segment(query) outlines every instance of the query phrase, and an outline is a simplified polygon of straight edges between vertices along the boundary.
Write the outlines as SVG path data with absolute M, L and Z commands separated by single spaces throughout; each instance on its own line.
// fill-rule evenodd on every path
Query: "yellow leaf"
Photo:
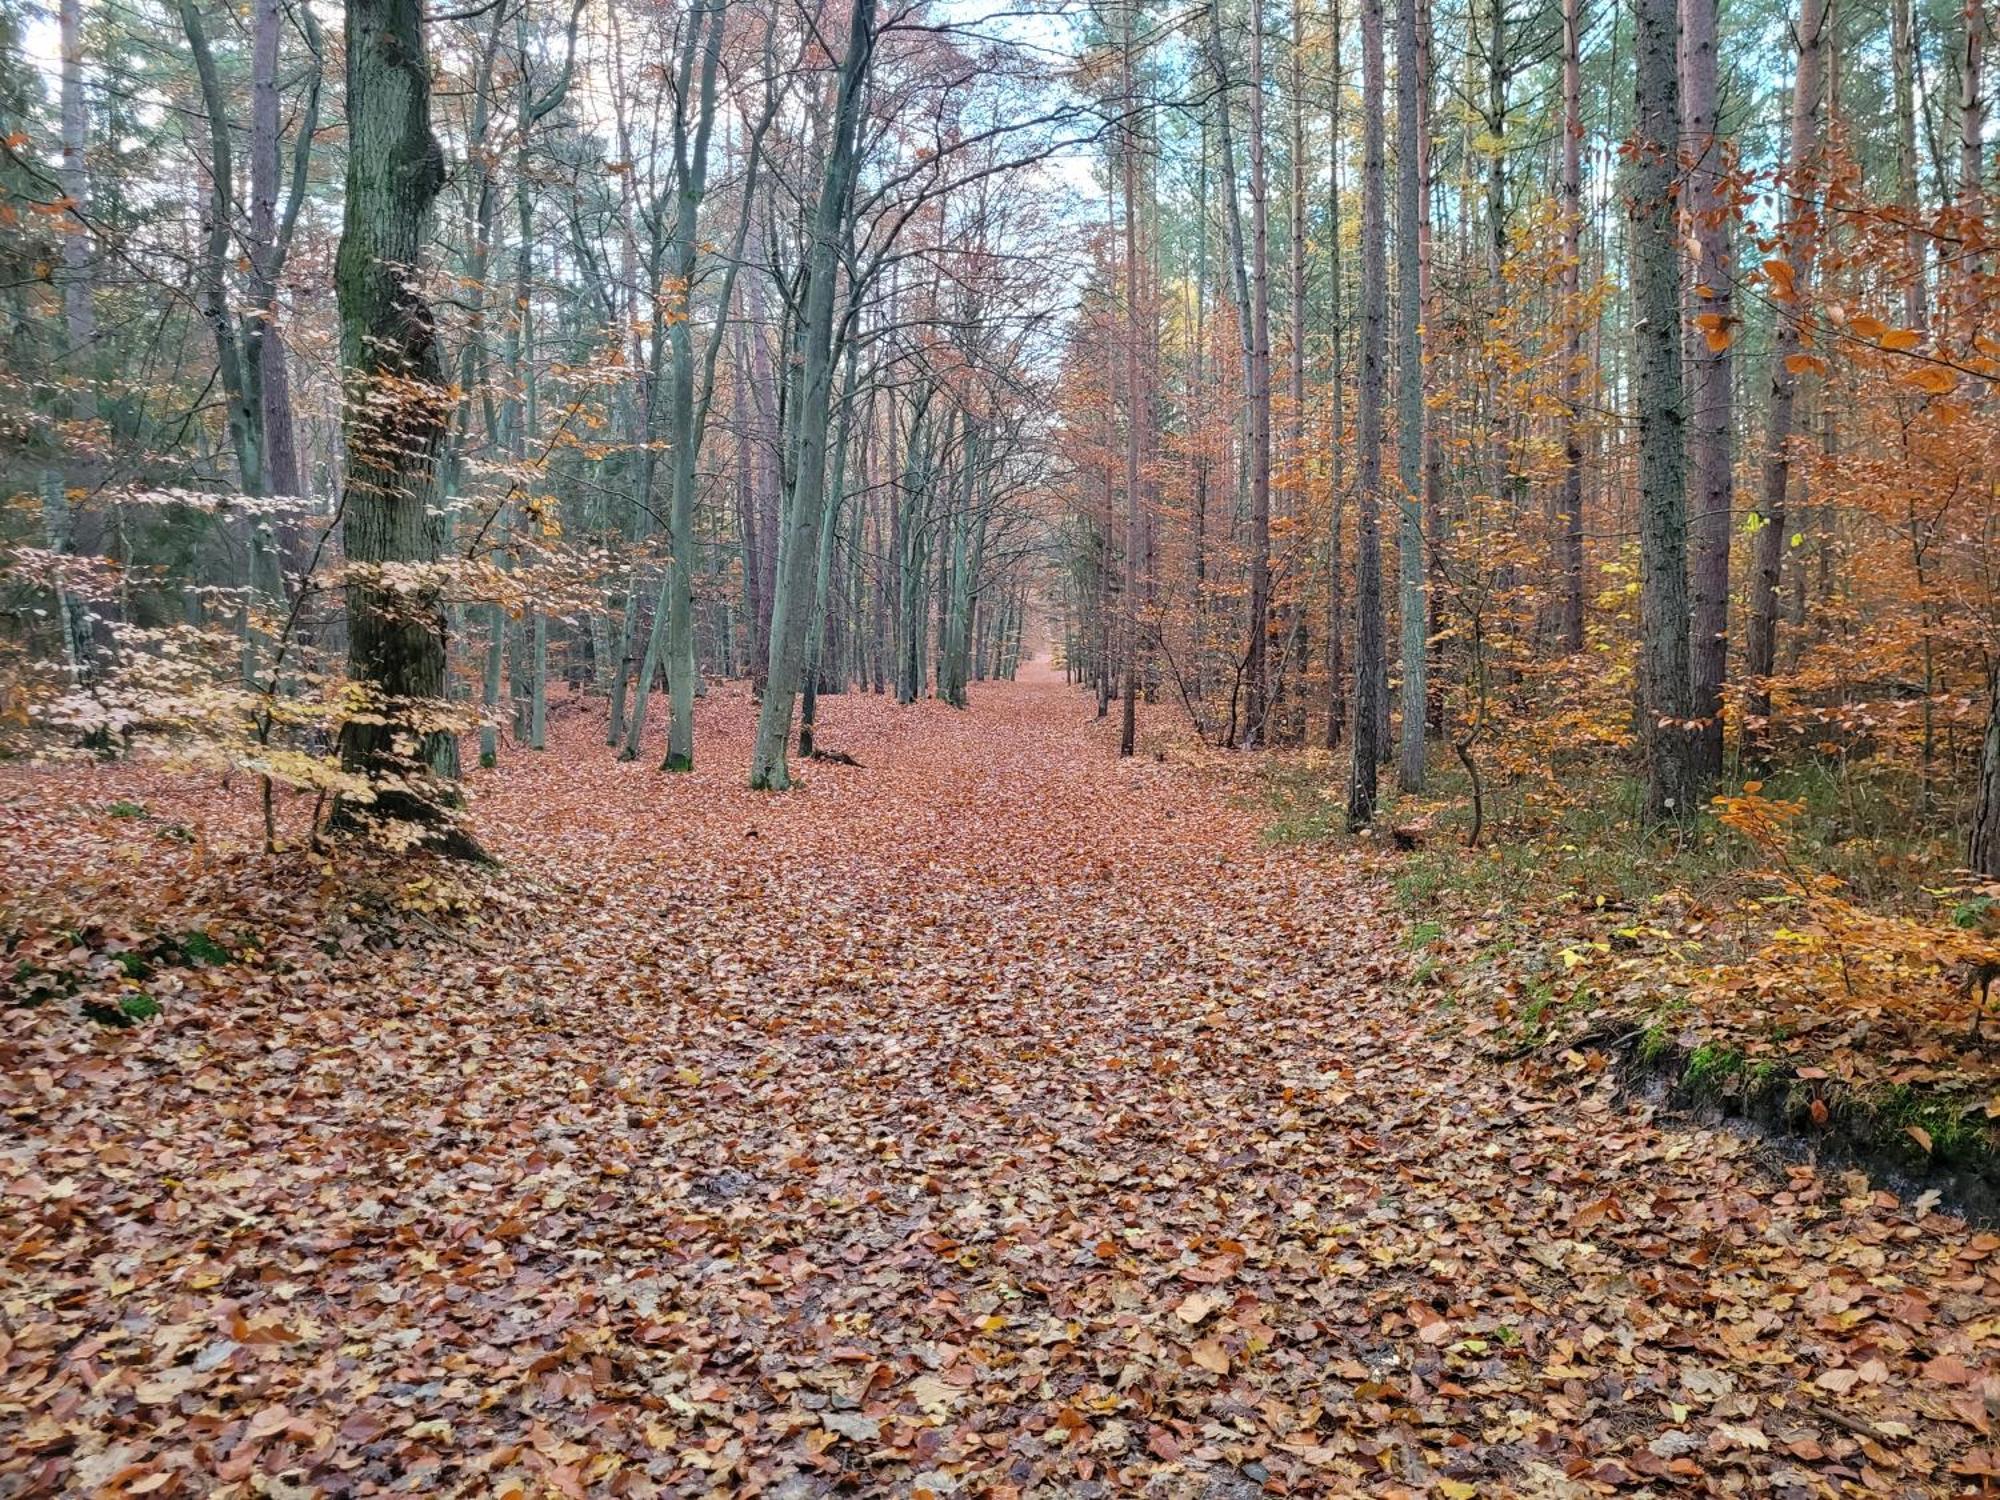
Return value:
M 1886 349 L 1900 352 L 1913 350 L 1919 347 L 1922 342 L 1922 335 L 1914 329 L 1891 329 L 1883 334 L 1880 339 L 1881 346 Z
M 1786 368 L 1788 372 L 1795 375 L 1808 373 L 1823 374 L 1827 371 L 1825 362 L 1816 355 L 1796 353 L 1786 357 Z
M 1726 327 L 1705 332 L 1704 337 L 1710 351 L 1719 353 L 1729 348 L 1733 340 L 1733 333 Z
M 1916 1125 L 1906 1126 L 1906 1133 L 1927 1153 L 1931 1152 L 1933 1148 L 1932 1138 L 1928 1132 L 1921 1127 Z
M 1865 314 L 1859 314 L 1852 319 L 1850 325 L 1854 332 L 1865 338 L 1874 339 L 1881 339 L 1889 330 L 1887 325 L 1879 319 Z
M 1945 367 L 1934 365 L 1925 365 L 1911 371 L 1906 378 L 1913 385 L 1930 394 L 1937 395 L 1947 394 L 1957 386 L 1957 375 Z
M 1218 1340 L 1211 1338 L 1198 1343 L 1191 1349 L 1192 1357 L 1197 1365 L 1218 1375 L 1226 1375 L 1231 1367 L 1228 1353 Z
M 1449 1500 L 1474 1500 L 1477 1494 L 1477 1487 L 1471 1483 L 1447 1478 L 1439 1480 L 1436 1487 L 1438 1494 Z

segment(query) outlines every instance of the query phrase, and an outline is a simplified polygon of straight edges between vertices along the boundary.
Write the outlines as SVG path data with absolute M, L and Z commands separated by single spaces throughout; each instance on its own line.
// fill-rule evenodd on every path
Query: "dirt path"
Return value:
M 740 790 L 750 713 L 735 687 L 705 701 L 694 777 L 608 763 L 593 721 L 560 719 L 553 752 L 481 778 L 479 829 L 509 869 L 473 927 L 437 913 L 399 947 L 333 899 L 273 901 L 266 952 L 178 979 L 157 1022 L 96 1037 L 46 1007 L 12 1012 L 0 1091 L 17 1135 L 0 1149 L 0 1495 L 47 1493 L 772 1494 L 1899 1494 L 1975 1492 L 1991 1465 L 1997 1238 L 1804 1172 L 1775 1177 L 1733 1136 L 1655 1129 L 1588 1057 L 1535 1077 L 1476 1061 L 1446 1014 L 1398 995 L 1401 960 L 1369 889 L 1336 854 L 1260 848 L 1256 820 L 1179 766 L 1114 760 L 1084 698 L 1051 683 L 981 688 L 972 712 L 829 699 L 821 739 L 862 766 L 813 765 L 803 790 L 779 799 Z M 112 867 L 123 896 L 163 881 L 160 910 L 185 897 L 166 858 L 118 864 L 103 775 L 13 785 L 0 833 L 73 848 L 27 872 L 52 883 L 80 861 Z

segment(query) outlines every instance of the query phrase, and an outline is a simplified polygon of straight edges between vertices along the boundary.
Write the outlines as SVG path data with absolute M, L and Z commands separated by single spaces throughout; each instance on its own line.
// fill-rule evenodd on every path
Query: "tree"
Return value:
M 810 242 L 792 358 L 796 361 L 795 410 L 786 459 L 792 477 L 778 541 L 777 585 L 772 607 L 770 662 L 749 774 L 753 790 L 785 790 L 791 785 L 787 753 L 811 615 L 821 526 L 824 522 L 826 466 L 833 383 L 833 326 L 838 273 L 850 222 L 858 159 L 857 143 L 862 96 L 874 43 L 875 0 L 852 0 L 818 194 L 812 209 Z
M 1379 528 L 1382 484 L 1381 432 L 1387 312 L 1383 19 L 1382 0 L 1363 0 L 1361 14 L 1363 98 L 1361 281 L 1362 324 L 1357 403 L 1357 544 L 1352 755 L 1347 814 L 1350 828 L 1366 827 L 1374 819 L 1377 797 L 1377 763 L 1386 735 L 1376 686 L 1385 664 Z
M 373 813 L 437 832 L 446 828 L 458 763 L 456 736 L 445 708 L 446 635 L 436 575 L 441 527 L 433 503 L 450 407 L 435 322 L 420 283 L 422 253 L 445 166 L 430 123 L 430 70 L 418 0 L 346 0 L 348 157 L 343 223 L 335 271 L 345 389 L 343 421 L 349 465 L 341 505 L 341 535 L 347 561 L 348 671 L 369 695 L 364 711 L 348 719 L 340 737 L 343 764 L 377 782 Z M 444 832 L 444 846 L 463 853 L 474 847 L 463 833 Z
M 1641 560 L 1640 718 L 1647 770 L 1646 811 L 1650 820 L 1686 820 L 1694 811 L 1699 775 L 1690 735 L 1685 416 L 1681 363 L 1681 278 L 1674 198 L 1679 127 L 1674 0 L 1636 0 L 1635 123 L 1631 177 L 1634 337 L 1637 355 L 1634 394 L 1637 409 Z
M 1419 792 L 1424 782 L 1427 703 L 1428 619 L 1422 499 L 1425 435 L 1421 278 L 1419 260 L 1420 223 L 1426 211 L 1421 193 L 1420 102 L 1416 0 L 1397 0 L 1397 424 L 1400 609 L 1402 688 L 1399 784 L 1404 792 Z
M 1563 590 L 1560 638 L 1563 651 L 1572 655 L 1584 649 L 1584 461 L 1582 431 L 1584 311 L 1580 304 L 1584 213 L 1582 197 L 1582 49 L 1580 0 L 1562 0 L 1561 123 L 1560 172 L 1558 186 L 1561 235 L 1560 295 L 1562 300 L 1563 362 L 1561 375 L 1563 464 L 1561 490 Z
M 1780 572 L 1786 548 L 1788 497 L 1792 473 L 1792 429 L 1805 334 L 1804 311 L 1810 291 L 1818 235 L 1813 198 L 1815 135 L 1822 85 L 1822 48 L 1828 14 L 1821 0 L 1801 0 L 1786 174 L 1787 210 L 1782 229 L 1788 253 L 1779 259 L 1774 290 L 1780 305 L 1769 367 L 1760 505 L 1753 542 L 1753 566 L 1745 665 L 1751 684 L 1747 703 L 1745 733 L 1751 760 L 1761 759 L 1771 711 L 1769 680 L 1775 670 Z
M 1697 334 L 1692 346 L 1688 400 L 1693 556 L 1691 626 L 1691 716 L 1699 722 L 1693 742 L 1697 776 L 1708 782 L 1720 776 L 1723 766 L 1724 734 L 1722 693 L 1728 657 L 1728 615 L 1733 504 L 1732 458 L 1734 419 L 1731 349 L 1736 330 L 1728 240 L 1733 213 L 1723 186 L 1732 161 L 1726 141 L 1717 133 L 1717 0 L 1684 0 L 1681 7 L 1682 139 L 1690 156 L 1685 197 L 1694 246 L 1692 305 Z

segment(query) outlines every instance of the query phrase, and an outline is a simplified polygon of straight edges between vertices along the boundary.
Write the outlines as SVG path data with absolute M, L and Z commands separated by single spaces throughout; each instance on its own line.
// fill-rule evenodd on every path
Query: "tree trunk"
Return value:
M 1387 308 L 1383 15 L 1381 0 L 1363 0 L 1361 22 L 1363 65 L 1362 267 L 1361 274 L 1362 329 L 1357 416 L 1357 532 L 1355 654 L 1352 761 L 1348 805 L 1348 825 L 1356 829 L 1373 822 L 1377 797 L 1377 762 L 1386 739 L 1378 685 L 1385 663 L 1379 528 L 1382 482 L 1381 436 Z
M 1735 331 L 1729 241 L 1732 212 L 1722 188 L 1732 152 L 1717 134 L 1717 0 L 1681 0 L 1682 139 L 1692 158 L 1686 179 L 1685 200 L 1696 251 L 1691 306 L 1696 315 L 1690 367 L 1689 414 L 1693 564 L 1693 598 L 1691 616 L 1691 717 L 1700 722 L 1692 738 L 1696 775 L 1705 782 L 1719 777 L 1723 767 L 1724 721 L 1722 694 L 1727 669 L 1728 611 L 1733 502 L 1732 456 L 1734 419 L 1730 342 Z
M 1562 488 L 1564 594 L 1560 637 L 1563 651 L 1572 655 L 1584 649 L 1584 560 L 1582 412 L 1583 314 L 1580 302 L 1582 207 L 1581 153 L 1582 149 L 1580 0 L 1562 0 L 1563 40 L 1562 75 L 1562 132 L 1559 189 L 1563 247 L 1560 278 L 1564 332 L 1562 387 L 1564 450 Z
M 1399 785 L 1404 792 L 1420 792 L 1424 781 L 1426 746 L 1428 631 L 1422 493 L 1425 425 L 1419 225 L 1426 210 L 1421 191 L 1420 107 L 1416 0 L 1397 0 L 1397 109 L 1398 113 L 1397 254 L 1397 425 L 1401 662 L 1402 668 Z
M 66 367 L 74 381 L 68 401 L 70 420 L 80 423 L 94 421 L 98 412 L 95 381 L 96 333 L 91 241 L 85 218 L 89 203 L 88 114 L 83 82 L 83 48 L 80 0 L 61 0 L 59 27 L 61 62 L 61 165 L 58 179 L 73 221 L 63 227 L 61 255 Z M 82 687 L 95 676 L 95 654 L 89 613 L 84 600 L 59 578 L 55 602 L 71 686 Z M 74 517 L 63 472 L 53 469 L 43 476 L 44 529 L 49 551 L 68 556 L 74 549 Z
M 1121 58 L 1121 78 L 1126 125 L 1120 136 L 1125 313 L 1124 360 L 1126 407 L 1125 459 L 1126 533 L 1124 585 L 1127 641 L 1122 713 L 1118 751 L 1121 758 L 1133 755 L 1136 739 L 1136 710 L 1141 670 L 1141 577 L 1146 549 L 1145 524 L 1141 486 L 1148 404 L 1141 377 L 1137 214 L 1137 163 L 1139 148 L 1132 66 L 1134 0 L 1121 7 L 1124 31 Z
M 435 581 L 420 574 L 438 560 L 439 524 L 432 507 L 449 401 L 432 312 L 421 294 L 418 272 L 435 199 L 444 181 L 443 158 L 430 126 L 430 72 L 418 0 L 346 0 L 348 158 L 344 217 L 335 270 L 346 393 L 344 424 L 348 465 L 340 528 L 349 571 L 346 592 L 350 676 L 368 692 L 371 717 L 347 722 L 340 738 L 344 766 L 377 780 L 374 814 L 439 829 L 456 795 L 441 783 L 458 773 L 456 736 L 444 721 L 446 627 Z M 400 589 L 383 571 L 414 564 L 420 576 L 416 588 Z M 446 846 L 464 853 L 474 848 L 462 835 L 446 835 Z
M 1816 124 L 1822 83 L 1821 52 L 1825 23 L 1822 0 L 1802 0 L 1797 30 L 1798 52 L 1790 126 L 1785 227 L 1789 253 L 1789 292 L 1781 300 L 1770 363 L 1760 510 L 1754 543 L 1745 671 L 1750 680 L 1744 729 L 1748 760 L 1760 761 L 1767 741 L 1771 704 L 1769 679 L 1775 670 L 1781 568 L 1786 549 L 1787 510 L 1791 473 L 1790 446 L 1799 375 L 1792 366 L 1803 341 L 1803 314 L 1812 275 L 1817 229 L 1811 193 Z
M 1967 865 L 1973 872 L 1990 879 L 2000 878 L 2000 658 L 1989 659 L 1987 671 L 1988 712 L 1979 761 L 1979 775 L 1973 822 L 1968 844 Z
M 1344 264 L 1341 245 L 1341 214 L 1342 94 L 1345 84 L 1340 0 L 1330 0 L 1328 16 L 1333 75 L 1329 96 L 1329 293 L 1330 491 L 1329 498 L 1327 651 L 1328 697 L 1325 749 L 1338 748 L 1345 727 L 1347 702 L 1345 648 L 1347 635 L 1344 540 L 1341 526 L 1346 496 L 1344 412 Z
M 1698 782 L 1688 723 L 1690 710 L 1685 421 L 1681 358 L 1681 252 L 1676 233 L 1674 193 L 1679 122 L 1675 0 L 1636 0 L 1635 119 L 1631 188 L 1641 555 L 1640 715 L 1647 770 L 1646 814 L 1650 821 L 1683 820 L 1692 815 Z
M 1917 165 L 1915 83 L 1916 45 L 1910 0 L 1891 0 L 1891 14 L 1894 96 L 1896 117 L 1898 201 L 1910 225 L 1906 237 L 1908 259 L 1904 292 L 1905 320 L 1910 328 L 1921 330 L 1928 324 L 1925 237 L 1917 227 L 1919 204 Z
M 853 0 L 818 201 L 814 207 L 810 244 L 800 299 L 793 478 L 789 503 L 779 535 L 778 583 L 773 602 L 770 672 L 760 712 L 749 777 L 752 789 L 785 790 L 791 785 L 787 756 L 813 598 L 819 534 L 826 502 L 825 481 L 833 379 L 833 323 L 837 275 L 858 164 L 858 133 L 862 91 L 874 45 L 874 0 Z
M 1268 734 L 1269 694 L 1271 468 L 1272 464 L 1267 181 L 1265 160 L 1263 52 L 1264 30 L 1263 0 L 1250 0 L 1249 95 L 1247 158 L 1251 209 L 1250 286 L 1249 451 L 1251 491 L 1250 634 L 1246 675 L 1246 708 L 1243 741 L 1247 745 L 1264 744 Z

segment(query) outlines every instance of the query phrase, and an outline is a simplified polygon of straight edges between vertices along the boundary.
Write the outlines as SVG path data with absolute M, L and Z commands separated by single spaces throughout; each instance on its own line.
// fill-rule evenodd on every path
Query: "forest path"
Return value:
M 1335 852 L 1261 847 L 1257 817 L 1186 766 L 1116 758 L 1084 695 L 1047 682 L 977 686 L 970 712 L 851 696 L 823 701 L 821 740 L 863 764 L 816 765 L 782 798 L 742 789 L 751 717 L 741 687 L 718 688 L 701 706 L 700 771 L 677 779 L 609 760 L 596 719 L 560 714 L 553 750 L 478 776 L 478 828 L 508 869 L 466 936 L 424 920 L 403 943 L 337 938 L 274 906 L 273 961 L 222 985 L 205 970 L 158 1023 L 81 1048 L 50 1028 L 13 1046 L 0 1094 L 29 1132 L 0 1161 L 0 1189 L 24 1204 L 8 1235 L 0 1493 L 89 1492 L 115 1474 L 171 1473 L 180 1493 L 249 1494 L 270 1475 L 309 1493 L 920 1495 L 1591 1494 L 1688 1486 L 1724 1494 L 1959 1493 L 1996 1462 L 1986 1442 L 2000 1314 L 1988 1276 L 1999 1239 L 1802 1172 L 1774 1179 L 1733 1135 L 1658 1129 L 1582 1057 L 1533 1076 L 1480 1061 L 1433 1002 L 1399 993 L 1400 956 L 1372 885 Z

